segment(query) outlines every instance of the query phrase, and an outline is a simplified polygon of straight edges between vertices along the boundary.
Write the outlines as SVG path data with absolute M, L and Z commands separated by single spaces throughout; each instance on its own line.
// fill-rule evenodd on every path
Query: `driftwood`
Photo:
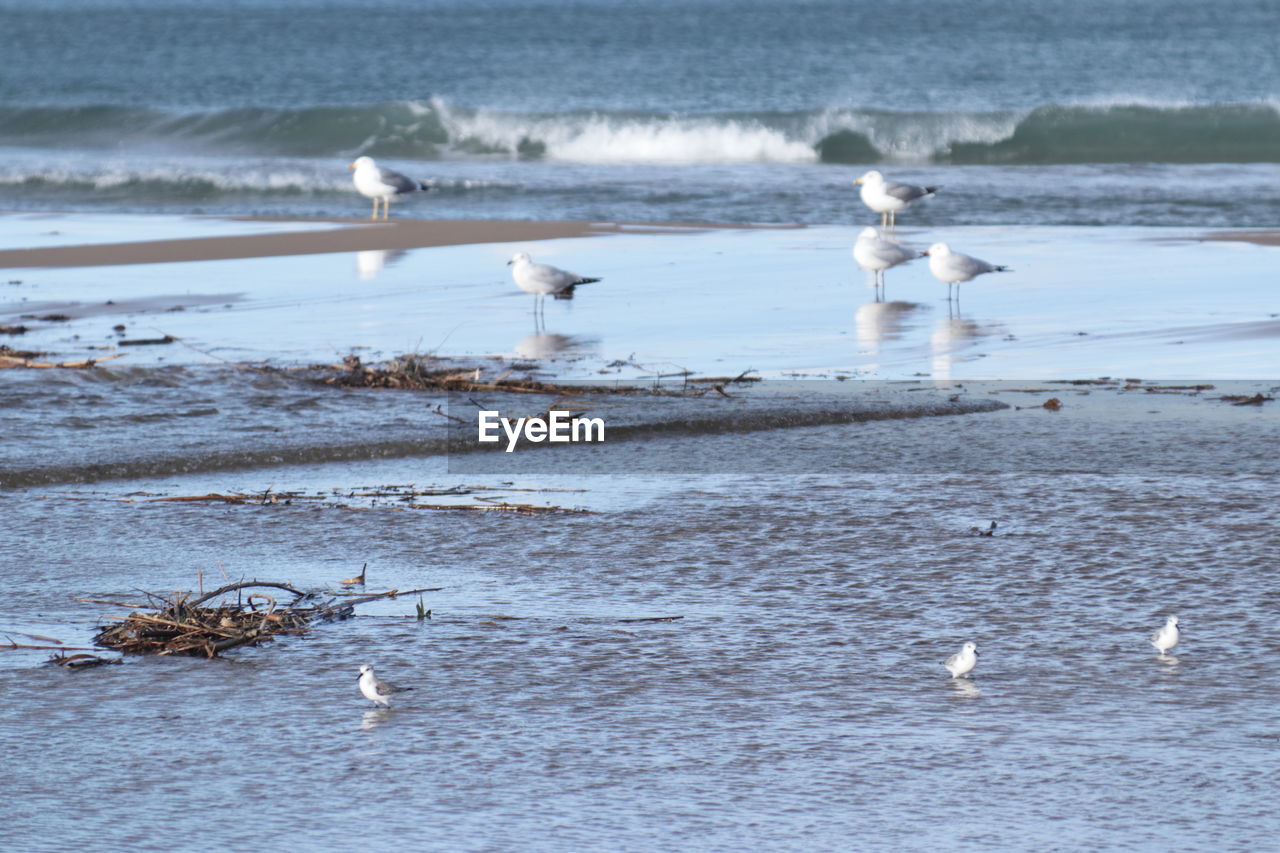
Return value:
M 390 591 L 353 597 L 302 591 L 286 583 L 256 580 L 229 584 L 192 600 L 185 591 L 163 599 L 161 610 L 149 612 L 133 611 L 114 624 L 102 627 L 94 642 L 99 646 L 130 654 L 171 654 L 212 657 L 241 646 L 261 644 L 283 634 L 299 634 L 315 622 L 347 618 L 354 615 L 354 606 L 370 601 L 429 590 Z M 277 589 L 293 594 L 293 600 L 286 606 L 280 606 L 270 594 L 246 590 Z M 235 602 L 223 600 L 231 593 L 238 593 Z M 213 607 L 203 605 L 219 600 Z
M 630 395 L 700 397 L 712 392 L 724 394 L 723 385 L 759 381 L 746 371 L 736 377 L 697 380 L 704 383 L 714 383 L 709 387 L 687 387 L 689 371 L 661 374 L 651 378 L 685 377 L 687 386 L 682 388 L 620 384 L 609 385 L 559 384 L 538 380 L 531 377 L 510 378 L 511 371 L 535 365 L 514 365 L 497 377 L 485 378 L 485 367 L 462 367 L 455 363 L 428 355 L 406 354 L 375 365 L 367 365 L 356 355 L 347 356 L 340 365 L 318 366 L 314 369 L 320 372 L 316 381 L 327 385 L 349 388 L 382 388 L 412 390 L 476 392 L 505 392 L 573 397 L 588 395 Z M 435 411 L 441 416 L 451 417 L 443 411 Z
M 29 359 L 18 358 L 9 356 L 0 356 L 0 368 L 52 369 L 57 368 L 91 368 L 102 362 L 122 357 L 124 353 L 77 361 L 53 362 L 39 362 Z
M 114 659 L 104 658 L 96 655 L 82 654 L 69 655 L 61 654 L 50 657 L 48 663 L 55 664 L 71 670 L 90 668 L 96 666 L 121 663 L 120 659 Z

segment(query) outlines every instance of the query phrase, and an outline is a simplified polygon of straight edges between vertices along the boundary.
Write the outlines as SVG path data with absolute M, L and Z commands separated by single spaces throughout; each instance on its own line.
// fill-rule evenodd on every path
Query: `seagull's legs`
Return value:
M 889 214 L 889 227 L 891 232 L 896 231 L 896 211 L 891 211 Z
M 375 220 L 378 218 L 378 200 L 375 196 L 373 199 L 373 212 L 371 218 Z
M 389 208 L 390 198 L 383 198 L 383 216 L 382 218 L 385 222 L 389 217 Z
M 888 215 L 886 212 L 881 212 L 881 231 L 882 233 L 887 229 Z

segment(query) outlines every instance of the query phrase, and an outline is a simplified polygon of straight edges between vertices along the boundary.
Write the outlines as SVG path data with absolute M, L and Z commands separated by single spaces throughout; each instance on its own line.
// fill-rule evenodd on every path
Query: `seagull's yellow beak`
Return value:
M 861 184 L 864 182 L 862 177 L 859 178 L 854 180 L 855 185 L 856 184 Z
M 355 162 L 351 162 L 353 163 L 349 163 L 348 168 L 352 170 L 356 170 L 357 166 Z

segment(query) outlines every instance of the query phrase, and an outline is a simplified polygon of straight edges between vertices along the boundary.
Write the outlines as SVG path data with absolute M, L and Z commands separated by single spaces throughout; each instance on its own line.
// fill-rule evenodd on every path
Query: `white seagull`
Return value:
M 884 284 L 883 271 L 925 255 L 922 252 L 906 248 L 901 244 L 889 238 L 881 236 L 874 227 L 867 227 L 860 234 L 852 250 L 853 258 L 862 269 L 874 272 L 876 286 L 881 289 Z
M 995 265 L 968 255 L 952 251 L 946 243 L 935 243 L 923 254 L 929 257 L 930 272 L 941 281 L 948 283 L 948 299 L 951 299 L 952 285 L 970 280 L 983 273 L 1013 271 L 1007 266 Z
M 512 276 L 517 286 L 523 291 L 534 294 L 537 298 L 535 304 L 535 318 L 546 294 L 551 295 L 556 299 L 572 299 L 576 286 L 600 281 L 600 278 L 587 277 L 546 264 L 534 263 L 528 253 L 521 252 L 515 255 L 507 262 L 512 268 Z
M 377 706 L 390 707 L 390 696 L 396 693 L 408 691 L 413 688 L 402 688 L 393 686 L 377 678 L 374 674 L 372 666 L 367 664 L 361 666 L 359 670 L 359 687 L 362 694 Z
M 918 186 L 887 181 L 880 172 L 873 170 L 866 173 L 854 181 L 854 185 L 861 185 L 860 197 L 864 204 L 873 211 L 881 215 L 881 229 L 886 228 L 886 220 L 891 231 L 895 226 L 896 212 L 903 210 L 919 199 L 931 197 L 941 187 L 933 186 Z
M 977 654 L 976 645 L 972 642 L 966 642 L 962 647 L 961 651 L 948 657 L 943 664 L 950 673 L 952 678 L 956 678 L 966 675 L 973 670 L 977 662 Z
M 1165 625 L 1153 633 L 1150 640 L 1152 646 L 1162 655 L 1167 653 L 1176 646 L 1180 638 L 1180 632 L 1178 626 L 1178 617 L 1170 614 L 1167 618 Z
M 373 159 L 367 156 L 362 156 L 349 164 L 348 168 L 354 170 L 353 182 L 358 192 L 373 200 L 373 214 L 371 218 L 377 220 L 379 201 L 383 204 L 383 220 L 389 217 L 389 204 L 392 198 L 402 195 L 419 191 L 427 191 L 430 187 L 425 183 L 413 180 L 402 174 L 388 169 L 378 167 Z

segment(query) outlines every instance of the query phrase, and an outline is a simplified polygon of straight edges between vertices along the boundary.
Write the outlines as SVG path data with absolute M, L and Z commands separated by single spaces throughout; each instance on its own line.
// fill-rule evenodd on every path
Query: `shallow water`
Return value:
M 668 230 L 549 241 L 135 266 L 22 270 L 14 274 L 20 283 L 0 286 L 0 324 L 23 324 L 33 329 L 10 345 L 78 358 L 127 353 L 104 367 L 269 362 L 280 366 L 337 362 L 353 352 L 368 361 L 412 351 L 467 358 L 491 356 L 546 362 L 558 376 L 611 380 L 689 371 L 704 376 L 736 375 L 747 369 L 772 377 L 849 375 L 868 379 L 1085 378 L 1098 376 L 1268 378 L 1280 360 L 1280 326 L 1273 297 L 1274 247 L 1200 240 L 1207 231 L 1151 228 L 985 227 L 899 230 L 900 239 L 922 250 L 937 241 L 1014 270 L 964 283 L 954 305 L 923 259 L 887 272 L 886 301 L 879 302 L 851 256 L 855 227 L 813 227 L 800 229 Z M 505 263 L 517 251 L 604 281 L 580 288 L 574 300 L 549 302 L 542 327 L 534 326 L 532 297 L 515 289 Z M 149 219 L 68 214 L 46 227 L 90 241 L 138 239 Z M 207 220 L 210 234 L 225 234 L 225 221 L 199 219 L 176 225 L 157 215 L 159 230 L 197 229 Z M 120 338 L 157 338 L 166 333 L 182 339 L 171 346 L 117 347 Z M 23 317 L 68 314 L 72 322 L 44 322 Z M 29 230 L 26 216 L 5 218 Z M 258 223 L 239 223 L 247 233 L 257 233 Z
M 246 575 L 328 586 L 368 561 L 372 587 L 446 587 L 425 597 L 434 618 L 419 625 L 406 599 L 361 608 L 363 616 L 216 661 L 148 659 L 76 673 L 36 665 L 48 652 L 7 652 L 0 662 L 5 701 L 0 744 L 28 781 L 7 807 L 7 834 L 22 850 L 107 843 L 142 849 L 242 847 L 244 824 L 317 850 L 400 843 L 433 850 L 694 849 L 863 849 L 1266 848 L 1274 834 L 1276 695 L 1276 529 L 1274 412 L 1197 397 L 1093 389 L 1054 413 L 1042 409 L 621 443 L 611 453 L 665 454 L 682 466 L 680 474 L 452 475 L 441 458 L 269 468 L 6 492 L 1 550 L 24 572 L 13 575 L 0 614 L 6 628 L 83 643 L 111 608 L 68 601 L 66 596 L 136 598 L 135 587 L 164 591 Z M 587 489 L 538 498 L 593 509 L 594 515 L 523 517 L 414 511 L 117 502 L 131 493 L 358 485 L 390 481 Z M 370 711 L 355 689 L 356 667 L 370 661 L 387 680 L 416 688 L 389 711 Z M 1181 615 L 1185 636 L 1172 657 L 1158 658 L 1145 640 L 1171 611 Z M 940 662 L 966 639 L 977 642 L 981 660 L 971 679 L 950 682 Z M 237 826 L 208 820 L 208 811 L 235 802 Z M 996 537 L 967 533 L 996 519 Z

